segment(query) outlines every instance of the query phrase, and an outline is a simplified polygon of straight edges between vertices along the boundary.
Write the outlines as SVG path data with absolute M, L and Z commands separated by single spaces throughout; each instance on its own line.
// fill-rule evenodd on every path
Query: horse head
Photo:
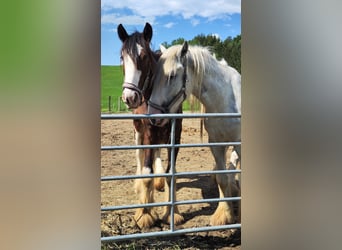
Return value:
M 129 36 L 122 24 L 118 24 L 118 34 L 119 38 L 122 42 L 121 55 L 122 65 L 123 63 L 124 78 L 122 98 L 128 108 L 135 109 L 148 99 L 151 92 L 151 80 L 154 67 L 156 63 L 156 54 L 151 51 L 150 44 L 153 32 L 150 24 L 147 22 L 142 33 L 138 32 L 135 32 Z
M 186 97 L 187 69 L 187 60 L 186 55 L 188 51 L 188 43 L 186 42 L 182 45 L 176 45 L 169 48 L 164 51 L 159 59 L 157 64 L 153 82 L 154 87 L 148 105 L 148 114 L 174 113 L 178 111 Z M 164 126 L 168 121 L 168 119 L 151 119 L 151 124 L 158 126 Z

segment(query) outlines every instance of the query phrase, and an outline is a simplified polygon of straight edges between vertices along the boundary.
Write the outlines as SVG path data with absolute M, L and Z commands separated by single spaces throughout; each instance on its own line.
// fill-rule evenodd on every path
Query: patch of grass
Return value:
M 124 104 L 120 99 L 122 92 L 122 87 L 123 77 L 122 66 L 101 66 L 101 112 L 108 112 L 111 110 L 112 112 L 125 111 L 127 110 Z M 111 97 L 111 104 L 109 108 L 109 97 Z

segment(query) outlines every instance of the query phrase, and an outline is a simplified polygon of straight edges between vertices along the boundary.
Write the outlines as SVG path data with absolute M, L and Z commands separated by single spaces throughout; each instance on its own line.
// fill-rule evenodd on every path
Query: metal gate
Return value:
M 105 211 L 109 211 L 129 209 L 148 207 L 167 206 L 171 206 L 170 229 L 165 231 L 144 233 L 140 233 L 125 235 L 101 237 L 101 242 L 107 242 L 152 237 L 168 236 L 199 232 L 241 228 L 241 224 L 233 224 L 218 226 L 211 226 L 191 228 L 181 229 L 175 229 L 173 218 L 174 218 L 174 206 L 179 205 L 201 203 L 210 203 L 222 201 L 240 201 L 242 197 L 231 197 L 207 199 L 193 200 L 176 201 L 173 199 L 175 190 L 173 185 L 175 177 L 194 175 L 225 174 L 230 174 L 241 173 L 241 170 L 219 170 L 190 172 L 179 172 L 175 173 L 175 148 L 196 147 L 230 146 L 241 145 L 241 142 L 223 142 L 207 143 L 185 144 L 175 144 L 175 122 L 177 118 L 221 118 L 225 117 L 234 118 L 238 118 L 242 115 L 238 113 L 206 113 L 204 114 L 161 114 L 155 115 L 111 114 L 101 114 L 101 120 L 117 119 L 115 120 L 130 119 L 155 118 L 166 118 L 170 119 L 172 123 L 170 144 L 144 145 L 102 146 L 100 150 L 123 150 L 145 148 L 171 148 L 171 164 L 170 173 L 159 174 L 141 175 L 111 176 L 105 176 L 101 177 L 101 181 L 125 180 L 130 179 L 162 177 L 171 177 L 170 197 L 171 196 L 170 202 L 160 202 L 145 204 L 141 204 L 122 206 L 101 207 L 101 212 Z

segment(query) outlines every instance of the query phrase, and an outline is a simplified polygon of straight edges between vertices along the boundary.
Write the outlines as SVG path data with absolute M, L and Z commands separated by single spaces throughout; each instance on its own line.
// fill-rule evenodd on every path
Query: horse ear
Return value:
M 128 37 L 129 36 L 122 24 L 119 24 L 117 29 L 118 31 L 118 35 L 121 41 L 124 42 Z
M 189 42 L 185 41 L 182 47 L 181 52 L 181 58 L 183 58 L 186 54 L 188 50 L 188 43 Z
M 163 54 L 164 53 L 166 49 L 161 43 L 160 45 L 160 50 Z
M 152 38 L 153 33 L 152 26 L 148 23 L 146 23 L 143 31 L 144 39 L 148 42 L 150 42 Z

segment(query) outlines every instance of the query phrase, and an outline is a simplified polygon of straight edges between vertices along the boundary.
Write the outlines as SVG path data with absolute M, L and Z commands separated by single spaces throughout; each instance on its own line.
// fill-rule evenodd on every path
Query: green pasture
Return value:
M 122 91 L 123 76 L 122 67 L 120 66 L 101 66 L 101 111 L 106 113 L 111 111 L 112 112 L 126 111 L 127 110 L 124 104 L 120 99 Z M 111 103 L 109 103 L 109 98 L 111 98 Z
M 101 112 L 104 113 L 112 112 L 112 113 L 129 111 L 128 110 L 120 98 L 122 93 L 123 74 L 121 66 L 101 66 Z M 188 101 L 185 101 L 183 105 L 183 110 L 190 110 L 190 106 Z M 197 103 L 195 109 L 198 109 L 199 105 Z M 111 99 L 111 101 L 108 100 Z

